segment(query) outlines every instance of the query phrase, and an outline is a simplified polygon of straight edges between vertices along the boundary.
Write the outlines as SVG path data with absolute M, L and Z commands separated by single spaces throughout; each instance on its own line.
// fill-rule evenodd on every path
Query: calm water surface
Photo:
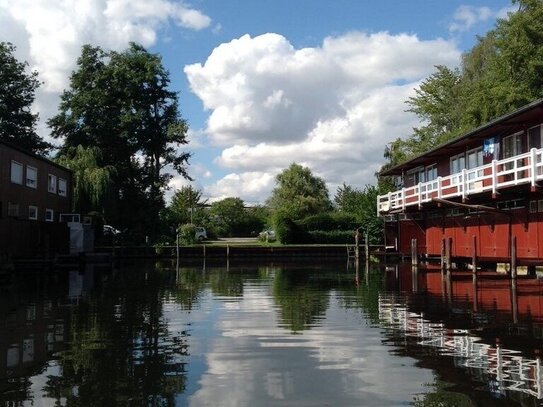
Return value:
M 11 282 L 0 285 L 0 403 L 6 406 L 386 406 L 543 406 L 543 370 L 539 353 L 543 346 L 543 289 L 537 279 L 521 279 L 514 286 L 508 279 L 484 272 L 475 280 L 467 273 L 455 273 L 449 278 L 436 270 L 412 272 L 410 268 L 376 266 L 357 268 L 346 263 L 275 265 L 183 266 L 177 270 L 173 263 L 124 263 L 112 271 L 92 269 L 54 273 L 18 274 Z

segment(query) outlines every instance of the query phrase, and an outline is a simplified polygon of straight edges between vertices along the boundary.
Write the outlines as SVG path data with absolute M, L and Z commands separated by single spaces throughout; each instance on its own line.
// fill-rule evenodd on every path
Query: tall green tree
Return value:
M 293 163 L 286 169 L 276 176 L 276 185 L 267 201 L 269 208 L 286 213 L 293 220 L 299 220 L 305 217 L 330 210 L 332 207 L 324 180 L 312 174 L 311 170 L 298 164 Z
M 175 192 L 167 209 L 169 213 L 169 222 L 178 225 L 192 223 L 200 225 L 205 217 L 204 206 L 208 201 L 203 199 L 202 191 L 190 186 L 184 186 Z
M 388 166 L 397 164 L 460 135 L 470 128 L 474 128 L 543 96 L 543 0 L 514 0 L 513 4 L 518 5 L 518 9 L 506 18 L 497 20 L 495 27 L 479 39 L 476 45 L 463 56 L 461 66 L 458 71 L 441 66 L 421 84 L 415 95 L 407 100 L 409 110 L 415 113 L 424 124 L 414 129 L 413 133 L 405 139 L 398 139 L 385 149 L 385 157 L 389 161 Z
M 187 123 L 180 117 L 177 93 L 168 89 L 170 82 L 169 73 L 163 66 L 160 56 L 149 52 L 139 45 L 132 43 L 124 52 L 104 51 L 100 47 L 84 46 L 75 71 L 71 74 L 70 87 L 62 95 L 58 114 L 48 121 L 53 137 L 65 139 L 61 154 L 67 149 L 80 145 L 84 148 L 95 147 L 100 151 L 101 159 L 98 165 L 103 167 L 110 166 L 115 169 L 112 175 L 112 188 L 115 198 L 105 210 L 114 224 L 152 235 L 157 233 L 159 211 L 165 206 L 164 195 L 168 182 L 174 176 L 164 169 L 171 166 L 178 174 L 188 178 L 186 168 L 190 154 L 177 149 L 186 142 Z
M 383 228 L 382 221 L 377 215 L 377 196 L 385 192 L 376 186 L 366 185 L 361 191 L 345 183 L 337 189 L 334 199 L 336 207 L 339 211 L 354 215 L 359 225 L 362 233 L 368 233 L 370 242 L 376 244 L 382 242 L 383 238 Z
M 213 202 L 209 210 L 210 222 L 210 226 L 217 235 L 222 236 L 244 236 L 255 235 L 264 227 L 265 221 L 262 216 L 263 212 L 260 207 L 252 208 L 247 208 L 243 200 L 236 197 L 229 197 L 219 201 Z
M 51 146 L 36 134 L 36 125 L 39 115 L 32 112 L 32 105 L 35 99 L 35 93 L 40 84 L 37 71 L 28 72 L 28 63 L 18 61 L 14 55 L 16 47 L 8 42 L 0 42 L 0 140 L 9 142 L 39 155 L 45 154 Z

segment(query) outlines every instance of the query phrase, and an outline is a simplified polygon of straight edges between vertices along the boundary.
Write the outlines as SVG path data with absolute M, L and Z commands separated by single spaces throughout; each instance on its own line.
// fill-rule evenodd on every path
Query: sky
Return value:
M 294 162 L 307 167 L 326 182 L 331 199 L 342 183 L 361 189 L 376 182 L 375 173 L 384 163 L 383 152 L 387 143 L 410 134 L 413 127 L 420 125 L 418 118 L 406 110 L 406 101 L 425 78 L 434 72 L 435 65 L 459 66 L 461 55 L 475 44 L 477 35 L 482 35 L 494 26 L 497 18 L 504 18 L 515 9 L 510 0 L 327 0 L 115 0 L 0 0 L 0 41 L 11 41 L 17 48 L 16 57 L 29 63 L 30 68 L 37 71 L 43 84 L 37 92 L 34 110 L 40 114 L 38 134 L 50 141 L 46 120 L 57 112 L 60 93 L 69 87 L 69 77 L 84 44 L 98 45 L 105 49 L 121 51 L 132 41 L 142 44 L 151 52 L 160 54 L 171 78 L 171 90 L 179 92 L 181 115 L 189 124 L 188 144 L 181 148 L 192 153 L 188 170 L 193 182 L 177 176 L 171 182 L 167 197 L 184 185 L 194 185 L 209 201 L 238 196 L 248 204 L 264 203 L 275 185 L 275 176 Z

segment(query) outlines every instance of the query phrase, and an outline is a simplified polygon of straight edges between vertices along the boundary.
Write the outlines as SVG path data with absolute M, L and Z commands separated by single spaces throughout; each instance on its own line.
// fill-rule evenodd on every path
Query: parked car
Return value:
M 267 242 L 271 242 L 276 240 L 276 235 L 274 230 L 270 228 L 265 230 L 259 234 L 259 239 Z
M 103 225 L 103 234 L 106 236 L 115 236 L 121 233 L 120 230 L 117 229 L 110 225 Z
M 205 228 L 203 227 L 196 227 L 195 230 L 195 236 L 198 241 L 202 241 L 206 239 L 207 239 L 207 233 Z

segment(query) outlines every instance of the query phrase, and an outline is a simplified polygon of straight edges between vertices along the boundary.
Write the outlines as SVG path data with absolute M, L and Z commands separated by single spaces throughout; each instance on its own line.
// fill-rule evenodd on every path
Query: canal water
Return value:
M 521 278 L 515 283 L 493 273 L 480 273 L 475 280 L 469 272 L 455 272 L 449 275 L 430 269 L 413 271 L 411 267 L 338 263 L 320 263 L 196 265 L 176 267 L 174 263 L 125 263 L 109 271 L 88 266 L 85 270 L 20 274 L 0 285 L 0 405 L 8 406 L 442 406 L 535 406 L 543 404 L 543 370 L 540 351 L 543 347 L 543 288 L 538 279 Z

